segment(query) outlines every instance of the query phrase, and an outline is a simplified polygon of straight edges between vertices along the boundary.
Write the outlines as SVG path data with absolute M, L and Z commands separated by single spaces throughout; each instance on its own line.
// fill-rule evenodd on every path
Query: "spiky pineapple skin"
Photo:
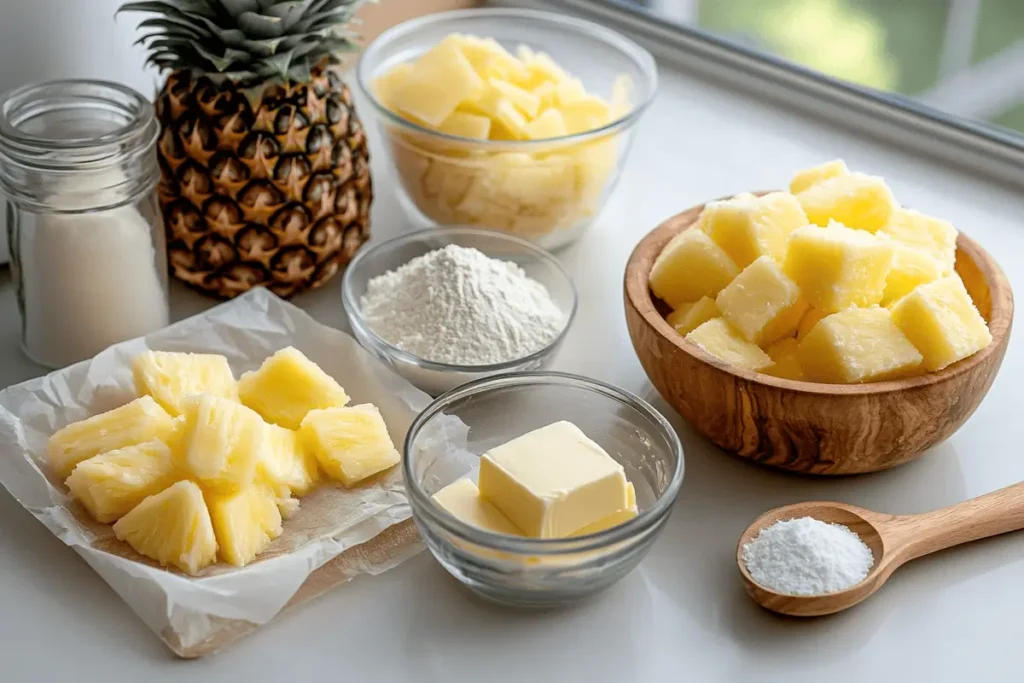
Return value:
M 262 284 L 284 298 L 322 285 L 347 263 L 369 237 L 372 191 L 365 131 L 354 110 L 351 93 L 341 79 L 338 63 L 330 59 L 313 68 L 309 83 L 281 82 L 237 83 L 228 78 L 213 79 L 184 69 L 171 71 L 155 103 L 162 130 L 157 149 L 161 172 L 158 194 L 165 222 L 171 273 L 186 284 L 220 298 L 231 298 Z

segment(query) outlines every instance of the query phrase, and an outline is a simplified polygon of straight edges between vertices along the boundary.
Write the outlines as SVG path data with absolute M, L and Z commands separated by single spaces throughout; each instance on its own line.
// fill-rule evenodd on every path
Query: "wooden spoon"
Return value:
M 914 559 L 961 544 L 1024 528 L 1024 482 L 958 504 L 923 514 L 907 515 L 890 515 L 836 502 L 805 502 L 773 509 L 759 517 L 740 537 L 737 549 L 737 562 L 748 594 L 761 606 L 772 611 L 793 616 L 820 616 L 842 611 L 859 603 L 877 591 L 898 567 Z M 818 596 L 800 596 L 777 593 L 756 583 L 750 575 L 742 558 L 743 546 L 755 538 L 762 529 L 778 521 L 810 517 L 826 522 L 842 524 L 858 534 L 874 555 L 874 564 L 864 580 L 845 590 Z

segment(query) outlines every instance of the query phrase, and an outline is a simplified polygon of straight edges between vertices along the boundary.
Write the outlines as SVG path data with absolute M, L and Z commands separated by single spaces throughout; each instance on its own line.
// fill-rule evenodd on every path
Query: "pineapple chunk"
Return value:
M 893 214 L 889 222 L 881 230 L 894 239 L 916 249 L 926 252 L 943 266 L 943 276 L 952 273 L 955 266 L 957 231 L 951 223 L 907 209 L 898 209 Z
M 696 301 L 705 296 L 714 297 L 739 273 L 739 268 L 723 249 L 716 244 L 702 231 L 693 228 L 684 231 L 671 240 L 654 262 L 649 278 L 650 289 L 673 308 L 679 308 L 682 304 Z
M 525 128 L 527 124 L 527 119 L 516 107 L 511 100 L 492 88 L 478 98 L 471 101 L 466 107 L 470 110 L 492 118 L 491 139 L 523 140 L 528 138 Z
M 861 383 L 907 376 L 917 373 L 923 357 L 893 321 L 893 317 L 888 309 L 875 306 L 868 308 L 849 308 L 823 318 L 800 343 L 798 352 L 800 365 L 806 377 L 811 381 L 831 383 Z
M 613 83 L 610 104 L 610 115 L 613 120 L 621 118 L 628 114 L 632 110 L 631 95 L 633 84 L 631 79 L 627 74 L 623 74 L 616 77 Z
M 484 140 L 488 139 L 491 127 L 491 118 L 458 111 L 455 111 L 444 120 L 439 127 L 439 131 L 448 134 L 468 138 Z
M 216 560 L 217 543 L 207 506 L 200 488 L 192 481 L 180 481 L 161 492 L 148 497 L 113 525 L 113 530 L 116 537 L 132 546 L 139 553 L 156 561 L 165 566 L 171 565 L 186 573 L 193 575 Z
M 315 455 L 321 466 L 330 476 L 340 481 L 346 486 L 351 486 L 398 463 L 401 457 L 391 441 L 385 423 L 377 408 L 369 403 L 346 408 L 330 408 L 311 411 L 302 422 L 300 434 L 305 447 Z
M 239 379 L 238 388 L 242 403 L 257 412 L 267 421 L 289 429 L 297 429 L 308 411 L 319 408 L 341 407 L 347 404 L 349 399 L 343 388 L 317 365 L 295 348 L 288 347 L 278 351 L 264 361 L 257 371 L 246 373 Z
M 531 119 L 537 116 L 539 110 L 541 105 L 540 98 L 533 93 L 501 79 L 497 78 L 490 78 L 488 82 L 489 87 L 495 90 L 499 95 L 508 99 L 518 110 Z
M 747 341 L 722 318 L 716 318 L 703 324 L 684 337 L 711 355 L 733 366 L 756 371 L 764 369 L 772 364 L 771 358 L 762 350 L 754 344 Z
M 765 351 L 774 363 L 770 366 L 762 370 L 763 373 L 782 378 L 794 380 L 804 380 L 804 375 L 800 363 L 798 353 L 799 342 L 796 338 L 787 337 L 768 347 Z
M 825 180 L 847 174 L 849 171 L 845 164 L 842 160 L 834 160 L 820 165 L 799 171 L 795 175 L 791 181 L 789 187 L 791 193 L 798 194 L 819 183 Z
M 959 276 L 955 274 L 918 287 L 891 308 L 893 320 L 923 356 L 925 368 L 930 371 L 936 371 L 969 356 L 986 347 L 993 340 L 985 320 L 978 311 Z
M 829 314 L 813 307 L 807 310 L 798 325 L 796 339 L 801 340 L 810 332 L 819 321 Z
M 177 481 L 178 465 L 170 447 L 162 441 L 156 440 L 110 451 L 92 457 L 78 464 L 67 479 L 66 484 L 72 493 L 96 520 L 102 523 L 112 523 L 126 514 L 148 496 L 158 493 Z
M 634 518 L 638 515 L 638 510 L 636 499 L 635 486 L 631 483 L 627 481 L 626 488 L 626 493 L 627 503 L 625 507 L 592 523 L 585 526 L 570 534 L 570 537 L 575 537 L 593 534 L 618 526 Z
M 413 66 L 410 62 L 397 65 L 384 74 L 373 80 L 372 89 L 380 103 L 386 108 L 390 110 L 398 109 L 396 95 L 413 70 Z
M 481 38 L 469 35 L 456 35 L 452 37 L 457 41 L 461 50 L 482 78 L 496 77 L 518 83 L 528 80 L 530 75 L 519 59 L 510 53 L 493 38 Z
M 569 133 L 561 113 L 556 109 L 547 109 L 539 116 L 525 125 L 524 129 L 531 140 L 546 139 L 564 136 Z
M 585 95 L 567 104 L 561 105 L 560 110 L 568 130 L 572 134 L 586 132 L 606 125 L 610 120 L 610 110 L 607 102 L 595 95 Z
M 247 487 L 253 482 L 258 462 L 263 456 L 265 425 L 256 412 L 236 402 L 207 394 L 186 397 L 184 403 L 187 439 L 185 450 L 185 460 L 189 470 L 201 483 L 212 489 L 225 492 L 233 492 Z
M 833 220 L 850 227 L 874 233 L 888 223 L 897 205 L 889 188 L 881 178 L 858 173 L 848 173 L 820 181 L 797 195 L 810 222 L 825 227 Z
M 271 424 L 265 424 L 264 445 L 257 468 L 261 478 L 281 496 L 288 495 L 304 496 L 319 479 L 319 471 L 316 459 L 303 448 L 297 432 Z
M 581 99 L 587 95 L 586 90 L 582 82 L 577 78 L 568 78 L 560 82 L 554 84 L 555 104 L 559 107 L 563 107 Z
M 757 198 L 741 197 L 723 201 L 709 203 L 701 215 L 700 223 L 702 228 L 733 260 L 741 268 L 748 266 L 758 258 L 767 255 L 781 262 L 785 254 L 789 235 L 798 228 L 807 225 L 808 221 L 799 202 L 790 193 L 776 192 Z
M 551 81 L 558 84 L 571 78 L 550 56 L 543 52 L 537 51 L 531 51 L 525 46 L 521 46 L 518 51 L 520 59 L 529 74 L 531 85 L 537 85 L 544 81 Z
M 853 230 L 836 222 L 826 227 L 807 226 L 792 232 L 784 266 L 785 272 L 800 288 L 811 305 L 826 312 L 835 312 L 851 306 L 871 306 L 881 301 L 892 259 L 893 245 L 889 242 L 863 231 Z
M 721 314 L 714 300 L 708 297 L 704 297 L 692 304 L 684 304 L 667 316 L 666 320 L 680 335 L 685 336 L 691 331 L 707 321 L 720 316 Z
M 716 303 L 723 316 L 746 340 L 762 346 L 770 344 L 780 338 L 794 334 L 800 321 L 808 306 L 797 285 L 785 275 L 778 264 L 769 256 L 762 256 L 749 265 L 728 285 L 717 295 Z
M 172 416 L 182 415 L 182 399 L 190 394 L 206 393 L 233 400 L 238 400 L 237 384 L 226 359 L 223 355 L 149 351 L 137 355 L 132 364 L 134 383 L 138 393 L 151 396 Z
M 174 419 L 151 396 L 143 396 L 123 406 L 69 425 L 59 430 L 49 438 L 47 446 L 48 462 L 55 475 L 62 480 L 66 479 L 78 463 L 101 453 L 154 440 L 171 441 L 177 429 Z
M 891 305 L 911 292 L 919 285 L 934 281 L 943 276 L 943 267 L 927 253 L 895 242 L 891 268 L 886 280 L 886 284 L 881 303 L 886 306 Z
M 393 101 L 397 109 L 417 120 L 436 128 L 465 100 L 475 96 L 484 88 L 484 83 L 460 48 L 458 42 L 450 37 L 440 42 L 415 62 L 412 69 L 400 83 L 396 84 Z
M 278 497 L 276 500 L 276 504 L 283 520 L 291 519 L 300 509 L 300 503 L 298 499 L 290 497 Z
M 234 566 L 244 566 L 250 562 L 282 533 L 282 518 L 276 497 L 267 487 L 255 485 L 232 494 L 211 496 L 209 502 L 210 514 L 221 558 Z

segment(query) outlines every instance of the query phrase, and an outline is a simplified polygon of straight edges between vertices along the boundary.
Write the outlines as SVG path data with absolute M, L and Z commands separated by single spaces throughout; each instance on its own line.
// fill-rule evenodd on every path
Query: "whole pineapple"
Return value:
M 355 47 L 341 31 L 363 0 L 166 0 L 162 2 L 128 2 L 119 10 L 156 13 L 139 24 L 151 63 L 170 73 L 155 103 L 162 129 L 157 151 L 162 175 L 158 192 L 164 216 L 171 270 L 179 280 L 206 292 L 228 299 L 260 284 L 285 297 L 323 284 L 348 262 L 368 237 L 372 190 L 364 130 L 354 111 L 351 93 L 340 77 L 338 53 Z

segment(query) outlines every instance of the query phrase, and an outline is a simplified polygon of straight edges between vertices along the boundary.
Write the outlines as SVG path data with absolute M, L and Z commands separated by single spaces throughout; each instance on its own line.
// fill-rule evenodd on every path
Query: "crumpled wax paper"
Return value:
M 313 571 L 343 554 L 355 559 L 319 573 L 334 584 L 360 573 L 376 574 L 393 566 L 420 550 L 420 544 L 408 521 L 402 534 L 382 534 L 376 547 L 366 542 L 411 516 L 399 466 L 363 486 L 348 491 L 339 485 L 325 485 L 302 499 L 299 511 L 284 523 L 284 533 L 252 564 L 240 569 L 217 563 L 195 578 L 159 567 L 114 538 L 111 526 L 94 523 L 59 481 L 48 478 L 45 462 L 46 438 L 62 426 L 120 405 L 135 397 L 130 367 L 132 359 L 145 349 L 218 353 L 227 357 L 236 376 L 258 367 L 265 357 L 284 346 L 295 346 L 337 380 L 353 399 L 351 405 L 368 402 L 378 406 L 399 451 L 413 419 L 431 399 L 370 356 L 347 334 L 319 324 L 300 309 L 261 288 L 147 336 L 112 346 L 92 359 L 0 391 L 0 483 L 51 532 L 82 555 L 147 624 L 179 654 L 200 653 L 199 645 L 215 641 L 219 629 L 239 630 L 239 622 L 255 625 L 267 622 L 293 598 Z M 330 585 L 304 589 L 313 596 Z M 455 432 L 465 447 L 465 432 Z M 366 543 L 365 552 L 355 547 Z

